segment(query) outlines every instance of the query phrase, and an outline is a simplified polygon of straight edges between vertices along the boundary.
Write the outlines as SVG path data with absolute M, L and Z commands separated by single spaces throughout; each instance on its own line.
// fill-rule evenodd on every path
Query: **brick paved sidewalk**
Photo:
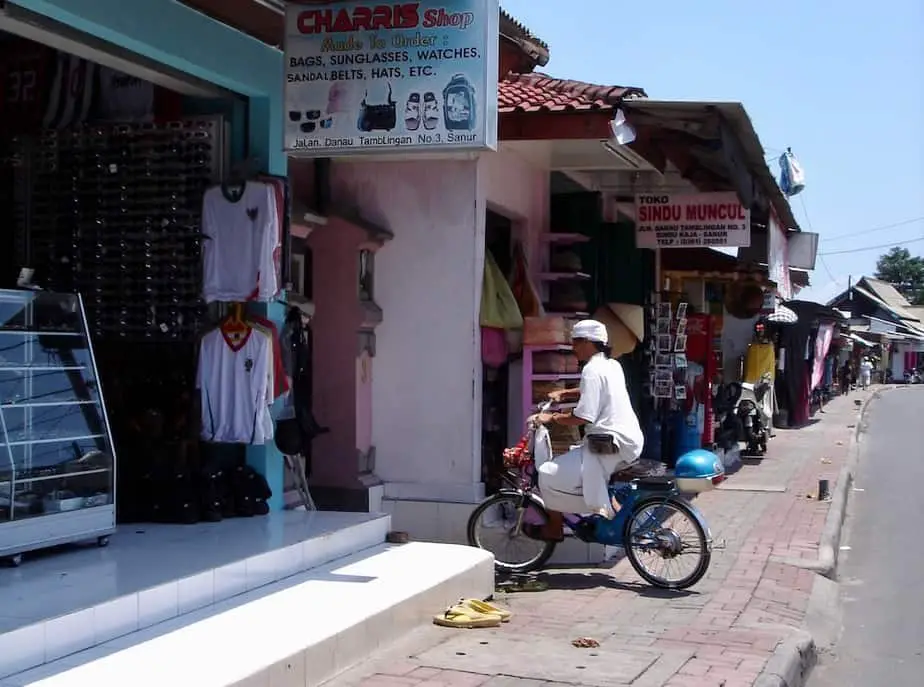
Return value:
M 467 631 L 425 627 L 328 684 L 332 687 L 536 687 L 566 684 L 593 687 L 630 684 L 634 687 L 750 687 L 778 644 L 803 623 L 814 578 L 813 572 L 769 561 L 771 555 L 814 560 L 830 504 L 815 499 L 818 480 L 828 478 L 832 488 L 847 457 L 851 434 L 860 417 L 855 401 L 868 399 L 870 391 L 834 399 L 814 424 L 799 430 L 778 430 L 765 460 L 744 466 L 720 489 L 697 497 L 696 504 L 705 513 L 718 546 L 706 578 L 687 592 L 666 592 L 644 585 L 624 559 L 608 566 L 550 570 L 542 576 L 552 587 L 544 593 L 498 594 L 498 601 L 513 610 L 513 620 L 500 628 Z M 599 640 L 600 648 L 574 649 L 571 640 L 585 636 Z

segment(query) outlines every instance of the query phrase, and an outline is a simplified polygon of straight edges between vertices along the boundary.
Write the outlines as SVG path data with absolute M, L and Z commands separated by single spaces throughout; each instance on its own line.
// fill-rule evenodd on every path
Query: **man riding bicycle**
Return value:
M 572 328 L 572 346 L 574 354 L 583 365 L 579 389 L 560 390 L 549 393 L 549 399 L 557 403 L 577 400 L 577 406 L 571 411 L 560 413 L 542 413 L 533 418 L 540 423 L 584 427 L 584 439 L 581 445 L 562 455 L 539 466 L 538 482 L 543 500 L 549 513 L 549 519 L 538 534 L 539 538 L 551 541 L 562 541 L 564 534 L 563 512 L 581 514 L 596 512 L 610 518 L 616 514 L 607 489 L 611 474 L 638 460 L 642 454 L 644 439 L 639 423 L 631 404 L 621 363 L 610 357 L 609 339 L 606 326 L 597 320 L 582 320 Z

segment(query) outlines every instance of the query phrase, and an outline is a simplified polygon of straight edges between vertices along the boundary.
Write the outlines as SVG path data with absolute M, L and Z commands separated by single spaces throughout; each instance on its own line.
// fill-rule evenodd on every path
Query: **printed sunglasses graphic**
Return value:
M 320 110 L 310 110 L 306 111 L 290 110 L 288 114 L 290 122 L 299 123 L 299 127 L 302 133 L 314 133 L 319 125 L 323 129 L 328 129 L 332 127 L 333 122 L 333 118 L 329 116 L 322 120 L 321 119 L 322 114 Z M 306 121 L 302 121 L 304 115 Z

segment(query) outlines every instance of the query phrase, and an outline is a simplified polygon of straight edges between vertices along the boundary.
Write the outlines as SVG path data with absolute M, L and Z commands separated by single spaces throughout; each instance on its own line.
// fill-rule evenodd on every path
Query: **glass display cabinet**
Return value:
M 0 557 L 18 566 L 24 552 L 71 542 L 94 539 L 103 547 L 115 529 L 115 461 L 110 429 L 80 295 L 32 291 L 0 290 Z

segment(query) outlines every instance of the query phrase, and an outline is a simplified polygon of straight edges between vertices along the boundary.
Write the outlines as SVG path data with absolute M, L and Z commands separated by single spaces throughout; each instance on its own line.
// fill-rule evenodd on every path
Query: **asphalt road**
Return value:
M 844 533 L 839 571 L 843 632 L 832 654 L 824 654 L 809 681 L 809 687 L 915 687 L 924 684 L 924 489 L 924 385 L 889 391 L 871 405 L 865 418 L 869 426 L 861 442 L 861 460 L 851 499 Z

